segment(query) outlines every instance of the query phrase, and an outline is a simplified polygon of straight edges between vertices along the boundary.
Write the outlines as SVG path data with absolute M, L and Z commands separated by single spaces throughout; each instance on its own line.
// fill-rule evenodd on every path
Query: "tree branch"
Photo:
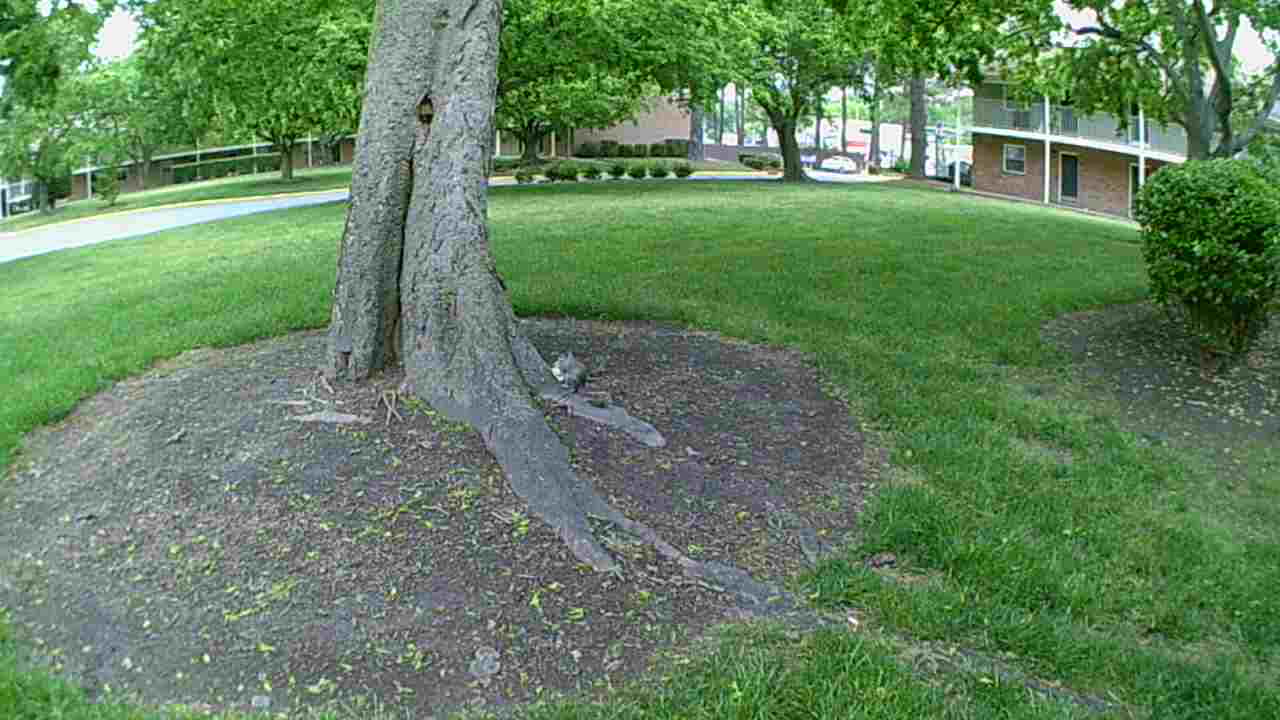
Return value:
M 1277 101 L 1280 97 L 1280 61 L 1276 61 L 1268 71 L 1272 77 L 1272 83 L 1261 107 L 1247 130 L 1239 136 L 1226 148 L 1225 156 L 1233 156 L 1245 148 L 1262 132 Z

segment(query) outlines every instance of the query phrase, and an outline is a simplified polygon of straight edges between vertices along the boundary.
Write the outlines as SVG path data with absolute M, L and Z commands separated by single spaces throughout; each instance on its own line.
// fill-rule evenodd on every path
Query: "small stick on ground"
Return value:
M 381 400 L 387 411 L 386 416 L 385 425 L 389 425 L 393 416 L 400 422 L 405 421 L 396 408 L 398 401 L 398 392 L 394 390 L 389 390 L 382 393 Z

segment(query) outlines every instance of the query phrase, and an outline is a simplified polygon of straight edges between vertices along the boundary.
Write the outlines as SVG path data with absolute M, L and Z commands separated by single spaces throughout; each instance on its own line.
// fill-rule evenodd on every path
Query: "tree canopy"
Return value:
M 1020 76 L 1060 95 L 1068 95 L 1080 111 L 1104 110 L 1127 119 L 1138 104 L 1155 120 L 1176 123 L 1187 131 L 1189 157 L 1232 156 L 1244 149 L 1262 131 L 1280 93 L 1280 43 L 1280 4 L 1269 0 L 1121 0 L 1069 0 L 1073 9 L 1091 11 L 1095 20 L 1069 27 L 1071 41 L 1060 41 L 1056 52 L 1043 54 L 1022 66 Z M 1274 59 L 1260 71 L 1247 72 L 1237 57 L 1237 45 L 1246 23 L 1260 33 Z

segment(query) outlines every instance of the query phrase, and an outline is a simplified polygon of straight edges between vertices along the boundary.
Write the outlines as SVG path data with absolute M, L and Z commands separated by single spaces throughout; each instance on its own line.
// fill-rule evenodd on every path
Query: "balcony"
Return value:
M 1126 129 L 1121 129 L 1119 119 L 1109 114 L 1079 115 L 1073 108 L 1065 106 L 1050 106 L 1049 133 L 1059 138 L 1076 138 L 1126 147 L 1136 152 L 1139 145 L 1138 117 L 1131 118 Z M 1043 103 L 1018 106 L 1007 105 L 1003 100 L 974 99 L 974 126 L 1041 134 L 1045 132 L 1045 116 Z M 1147 149 L 1153 152 L 1185 156 L 1187 145 L 1185 131 L 1180 127 L 1149 124 L 1147 128 Z

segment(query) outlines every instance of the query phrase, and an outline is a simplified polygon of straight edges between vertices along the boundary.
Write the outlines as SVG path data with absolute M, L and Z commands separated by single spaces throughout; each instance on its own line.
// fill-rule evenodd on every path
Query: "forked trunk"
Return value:
M 514 491 L 528 503 L 530 510 L 556 529 L 578 559 L 601 571 L 617 565 L 593 536 L 587 522 L 588 513 L 622 524 L 629 522 L 574 475 L 567 450 L 530 397 L 554 383 L 547 365 L 520 331 L 489 249 L 486 168 L 492 143 L 501 0 L 380 0 L 358 143 L 350 207 L 340 253 L 328 353 L 323 369 L 334 378 L 360 380 L 400 359 L 405 369 L 404 390 L 424 399 L 448 417 L 474 425 L 506 471 Z

